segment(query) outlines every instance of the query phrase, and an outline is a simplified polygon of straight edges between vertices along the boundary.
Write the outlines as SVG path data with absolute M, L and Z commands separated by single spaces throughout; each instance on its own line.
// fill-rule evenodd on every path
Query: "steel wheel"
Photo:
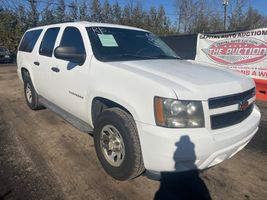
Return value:
M 42 108 L 43 108 L 39 103 L 38 99 L 38 95 L 34 88 L 34 87 L 29 76 L 29 74 L 28 72 L 24 72 L 22 76 L 23 76 L 24 86 L 24 94 L 26 102 L 30 109 L 34 110 L 38 110 Z
M 132 116 L 128 113 L 119 108 L 115 107 L 106 109 L 98 116 L 94 126 L 94 133 L 93 131 L 95 148 L 99 160 L 106 172 L 114 178 L 118 180 L 128 180 L 133 178 L 141 174 L 144 170 L 144 166 L 142 156 L 141 148 L 136 127 L 135 122 Z
M 100 135 L 100 144 L 101 150 L 105 158 L 108 162 L 108 163 L 114 167 L 119 167 L 122 163 L 124 161 L 125 155 L 125 148 L 124 144 L 123 139 L 120 133 L 114 126 L 110 125 L 107 125 L 103 127 L 103 128 Z
M 26 96 L 29 103 L 32 103 L 32 94 L 31 87 L 29 83 L 27 83 L 26 90 Z

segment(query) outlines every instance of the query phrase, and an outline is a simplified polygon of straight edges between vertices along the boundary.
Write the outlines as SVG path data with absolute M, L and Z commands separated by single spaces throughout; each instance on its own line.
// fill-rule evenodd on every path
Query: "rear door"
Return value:
M 55 59 L 53 55 L 53 52 L 55 44 L 60 28 L 58 27 L 54 27 L 52 28 L 48 28 L 45 33 L 40 44 L 38 52 L 38 58 L 35 63 L 35 67 L 38 74 L 38 91 L 39 95 L 40 95 L 51 101 L 53 99 L 51 94 L 52 94 L 51 90 L 55 89 L 51 83 L 51 68 L 53 68 Z

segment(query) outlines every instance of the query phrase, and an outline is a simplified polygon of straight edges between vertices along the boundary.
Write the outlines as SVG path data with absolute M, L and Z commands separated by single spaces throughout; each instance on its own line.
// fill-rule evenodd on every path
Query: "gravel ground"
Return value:
M 108 176 L 103 170 L 96 156 L 92 137 L 76 129 L 48 109 L 37 111 L 31 111 L 26 105 L 23 94 L 23 87 L 16 74 L 16 65 L 0 65 L 0 200 L 17 199 L 103 199 L 146 199 L 180 199 L 185 195 L 185 199 L 191 199 L 187 196 L 193 195 L 197 199 L 204 197 L 215 199 L 244 199 L 267 200 L 267 135 L 266 131 L 267 125 L 267 103 L 257 101 L 262 113 L 262 119 L 259 131 L 248 146 L 231 159 L 224 162 L 199 174 L 195 173 L 185 174 L 164 174 L 162 181 L 154 181 L 142 176 L 130 181 L 119 182 Z

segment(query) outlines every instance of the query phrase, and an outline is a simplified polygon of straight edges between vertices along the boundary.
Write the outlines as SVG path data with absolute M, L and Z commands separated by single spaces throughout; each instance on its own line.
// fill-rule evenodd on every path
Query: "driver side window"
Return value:
M 61 41 L 60 46 L 75 47 L 80 54 L 85 54 L 85 49 L 82 37 L 80 32 L 77 28 L 73 27 L 66 27 L 63 33 Z

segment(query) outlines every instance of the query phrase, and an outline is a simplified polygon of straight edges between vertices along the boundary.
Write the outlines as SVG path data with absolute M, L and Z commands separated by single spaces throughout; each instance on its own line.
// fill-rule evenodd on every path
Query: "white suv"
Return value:
M 116 179 L 123 180 L 134 178 L 145 170 L 156 175 L 164 171 L 182 171 L 207 168 L 217 164 L 231 157 L 243 148 L 251 139 L 257 131 L 260 120 L 260 113 L 255 103 L 255 85 L 252 79 L 238 73 L 212 66 L 205 66 L 193 61 L 183 61 L 164 43 L 149 31 L 131 27 L 109 24 L 82 22 L 75 22 L 38 27 L 26 31 L 18 49 L 17 60 L 19 78 L 23 81 L 26 101 L 31 109 L 36 110 L 43 106 L 53 110 L 75 126 L 82 130 L 93 134 L 97 155 L 106 172 Z

